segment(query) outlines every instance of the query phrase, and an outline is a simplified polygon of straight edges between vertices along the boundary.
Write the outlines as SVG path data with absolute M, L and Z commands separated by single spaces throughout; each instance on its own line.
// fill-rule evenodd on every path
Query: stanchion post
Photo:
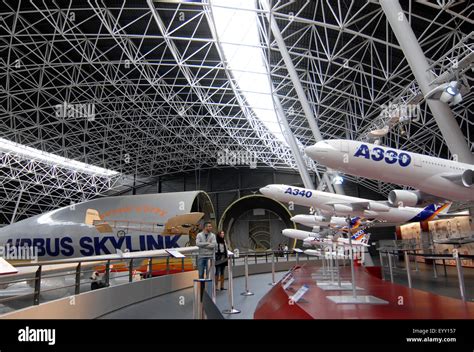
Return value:
M 409 288 L 412 288 L 412 284 L 410 268 L 410 261 L 409 256 L 407 251 L 404 251 L 405 261 L 406 270 L 407 274 L 408 284 Z
M 433 259 L 433 276 L 436 280 L 438 277 L 437 272 L 436 259 Z
M 76 268 L 75 283 L 75 293 L 76 295 L 80 293 L 80 284 L 81 266 L 81 262 L 79 262 Z
M 272 252 L 272 282 L 268 284 L 271 285 L 275 285 L 275 254 L 276 253 Z
M 41 282 L 42 274 L 42 266 L 40 265 L 37 270 L 35 276 L 35 284 L 33 304 L 35 305 L 39 305 L 40 301 Z
M 244 258 L 245 274 L 245 291 L 240 294 L 244 296 L 250 296 L 255 294 L 249 290 L 248 285 L 249 272 L 248 267 L 248 257 L 246 254 Z
M 461 299 L 466 302 L 466 296 L 464 278 L 462 264 L 461 260 L 457 251 L 458 250 L 454 251 L 453 252 L 453 256 L 456 262 L 456 266 L 458 277 L 460 291 Z
M 387 251 L 388 260 L 389 266 L 390 278 L 392 284 L 394 282 L 393 275 L 392 262 L 392 258 L 390 252 Z
M 415 250 L 414 257 L 415 271 L 417 272 L 419 271 L 418 267 L 418 263 L 416 255 L 416 251 Z
M 214 303 L 216 302 L 216 286 L 215 269 L 215 258 L 211 257 L 209 260 L 209 264 L 210 268 L 209 273 L 210 271 L 210 279 L 212 283 L 212 292 L 211 296 Z
M 153 270 L 153 259 L 154 258 L 150 257 L 148 263 L 148 278 L 152 278 Z
M 384 268 L 384 264 L 383 259 L 382 250 L 379 249 L 379 256 L 380 260 L 381 274 L 382 280 L 385 281 Z
M 206 282 L 210 282 L 210 279 L 196 279 L 194 280 L 193 291 L 194 295 L 193 308 L 193 318 L 196 319 L 204 319 L 205 315 L 204 313 L 203 300 L 203 296 L 206 284 Z
M 240 310 L 234 308 L 233 284 L 233 261 L 229 259 L 228 268 L 228 289 L 229 309 L 223 310 L 224 315 L 225 314 L 235 314 L 240 313 Z M 232 259 L 233 255 L 229 257 Z
M 132 282 L 133 280 L 133 259 L 130 259 L 129 266 L 129 282 Z
M 333 247 L 332 247 L 330 252 L 329 261 L 330 279 L 331 284 L 334 284 L 334 260 L 333 262 L 334 256 Z
M 104 279 L 106 287 L 108 287 L 110 282 L 110 260 L 108 260 L 106 264 L 105 271 L 105 275 Z

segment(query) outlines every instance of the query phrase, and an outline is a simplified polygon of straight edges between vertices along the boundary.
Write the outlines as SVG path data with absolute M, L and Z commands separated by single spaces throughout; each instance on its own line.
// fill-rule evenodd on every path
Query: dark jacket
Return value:
M 217 235 L 216 238 L 217 243 L 216 246 L 216 254 L 215 252 L 216 258 L 216 266 L 223 265 L 221 266 L 226 266 L 227 264 L 227 247 L 225 241 Z

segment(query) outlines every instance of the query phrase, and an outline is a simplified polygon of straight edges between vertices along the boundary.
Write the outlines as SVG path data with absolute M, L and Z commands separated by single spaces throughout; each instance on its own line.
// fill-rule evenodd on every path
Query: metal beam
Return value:
M 15 221 L 15 219 L 19 205 L 23 192 L 23 188 L 21 188 L 19 193 L 15 207 L 13 213 L 10 224 L 13 224 Z
M 302 179 L 305 188 L 314 189 L 314 185 L 308 171 L 307 165 L 305 163 L 301 155 L 300 149 L 299 149 L 297 144 L 296 139 L 291 131 L 290 127 L 282 106 L 279 99 L 276 95 L 272 94 L 276 114 L 280 123 L 280 127 L 282 127 L 282 133 L 285 139 L 289 145 L 292 152 L 295 158 L 298 170 Z M 270 81 L 272 88 L 273 93 L 273 85 Z
M 379 2 L 410 66 L 422 92 L 426 96 L 429 91 L 433 88 L 430 84 L 435 78 L 431 71 L 427 60 L 415 35 L 398 1 L 394 0 L 380 0 Z M 473 157 L 467 144 L 465 138 L 448 105 L 438 100 L 431 99 L 427 99 L 427 103 L 451 153 L 457 156 L 458 161 L 469 163 L 473 163 Z
M 299 77 L 291 58 L 277 23 L 274 17 L 272 16 L 270 6 L 267 0 L 259 0 L 262 6 L 268 13 L 267 17 L 269 21 L 271 30 L 273 34 L 285 64 L 287 70 L 289 74 L 302 107 L 307 121 L 314 137 L 316 141 L 324 140 L 314 117 L 314 115 L 307 97 L 302 85 Z M 329 190 L 333 190 L 335 193 L 344 194 L 342 187 L 339 185 L 332 185 L 327 173 L 324 173 L 322 178 L 327 185 Z

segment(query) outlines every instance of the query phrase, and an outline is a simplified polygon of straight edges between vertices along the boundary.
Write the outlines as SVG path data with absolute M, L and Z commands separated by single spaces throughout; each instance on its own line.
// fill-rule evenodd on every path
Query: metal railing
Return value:
M 462 259 L 474 259 L 474 255 L 461 254 L 455 249 L 452 254 L 440 253 L 433 252 L 427 253 L 418 253 L 419 248 L 410 249 L 406 248 L 403 249 L 399 248 L 394 249 L 384 247 L 386 248 L 379 248 L 380 264 L 381 267 L 382 279 L 385 280 L 385 274 L 384 272 L 386 268 L 383 258 L 383 253 L 388 260 L 388 268 L 391 282 L 394 283 L 394 271 L 406 272 L 407 279 L 409 288 L 412 288 L 412 277 L 410 263 L 410 258 L 413 258 L 415 265 L 415 271 L 418 271 L 418 264 L 417 257 L 421 257 L 432 261 L 433 271 L 433 276 L 436 280 L 438 278 L 437 267 L 437 261 L 442 261 L 445 277 L 447 277 L 446 260 L 453 260 L 455 263 L 458 280 L 460 294 L 460 298 L 464 301 L 467 301 L 462 262 Z M 401 252 L 404 257 L 404 267 L 400 268 L 393 263 L 393 256 L 399 257 Z
M 171 274 L 171 261 L 172 257 L 168 254 L 156 254 L 131 258 L 126 257 L 99 261 L 85 257 L 72 260 L 66 264 L 61 260 L 54 260 L 37 263 L 24 263 L 14 264 L 18 268 L 32 268 L 30 272 L 15 274 L 10 281 L 6 278 L 0 279 L 0 285 L 6 287 L 3 292 L 8 294 L 7 290 L 14 288 L 15 284 L 25 283 L 27 290 L 24 286 L 20 292 L 13 290 L 11 296 L 0 298 L 0 307 L 5 308 L 5 304 L 17 306 L 13 309 L 23 308 L 56 299 L 76 295 L 90 290 L 103 288 L 115 284 L 119 284 L 159 276 L 153 268 L 157 260 L 166 258 L 164 270 L 160 270 L 160 274 L 167 275 Z M 305 256 L 307 261 L 317 258 L 290 250 L 286 251 L 274 250 L 268 250 L 263 252 L 240 252 L 238 256 L 231 256 L 232 266 L 246 265 L 245 276 L 248 281 L 248 265 L 266 263 L 272 263 L 273 282 L 274 282 L 275 264 L 282 260 L 288 262 L 295 261 L 296 265 Z M 186 258 L 191 258 L 193 271 L 196 267 L 198 252 L 186 253 Z M 180 266 L 181 272 L 185 272 L 185 258 L 181 258 Z M 101 273 L 100 279 L 93 279 L 91 275 L 95 272 Z M 147 269 L 135 272 L 139 266 L 143 269 L 145 265 Z M 53 284 L 45 284 L 50 280 L 58 280 Z M 250 295 L 250 290 L 246 284 L 246 294 Z M 215 302 L 215 293 L 210 297 Z M 0 311 L 1 315 L 8 311 Z M 211 275 L 212 281 L 214 281 L 214 275 Z M 96 288 L 91 287 L 96 282 Z M 215 290 L 215 282 L 213 284 Z
M 80 258 L 67 264 L 60 260 L 56 261 L 46 261 L 39 263 L 24 263 L 14 264 L 18 268 L 34 268 L 31 272 L 20 273 L 13 275 L 11 280 L 6 279 L 0 280 L 0 285 L 6 287 L 3 292 L 5 296 L 9 293 L 6 290 L 14 288 L 12 285 L 24 283 L 32 290 L 30 292 L 15 294 L 13 289 L 11 296 L 0 298 L 0 304 L 11 303 L 14 301 L 22 301 L 24 306 L 35 305 L 39 305 L 46 294 L 52 292 L 61 293 L 65 290 L 71 295 L 75 295 L 88 290 L 84 290 L 85 285 L 91 285 L 90 290 L 92 290 L 92 284 L 97 283 L 97 288 L 101 288 L 110 286 L 111 282 L 124 283 L 153 277 L 158 270 L 154 270 L 153 263 L 154 260 L 166 258 L 166 264 L 162 273 L 168 275 L 171 273 L 170 266 L 170 260 L 172 257 L 168 254 L 156 254 L 151 256 L 140 256 L 132 258 L 121 258 L 98 261 L 94 259 Z M 56 285 L 50 288 L 45 288 L 47 280 L 53 280 L 63 278 L 65 285 Z M 146 262 L 147 270 L 138 272 L 135 266 L 135 264 Z M 92 273 L 97 272 L 103 276 L 99 279 L 92 279 Z M 181 272 L 185 272 L 185 258 L 181 258 Z M 186 257 L 192 257 L 196 255 L 193 253 Z M 62 298 L 55 296 L 53 299 Z M 143 267 L 144 263 L 139 265 Z M 67 295 L 61 294 L 62 297 Z M 173 259 L 177 261 L 180 259 Z

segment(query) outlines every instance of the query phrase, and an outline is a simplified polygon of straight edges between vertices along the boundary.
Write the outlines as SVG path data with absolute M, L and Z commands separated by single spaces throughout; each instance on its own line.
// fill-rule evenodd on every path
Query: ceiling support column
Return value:
M 271 30 L 277 44 L 292 82 L 305 115 L 307 121 L 314 137 L 317 142 L 324 140 L 317 124 L 311 107 L 308 100 L 289 53 L 276 21 L 274 17 L 271 15 L 271 11 L 268 0 L 259 0 L 262 6 L 268 13 L 267 17 L 269 21 Z M 339 194 L 344 194 L 344 192 L 341 185 L 332 184 L 327 172 L 322 175 L 323 180 L 326 184 L 329 190 Z
M 285 114 L 282 106 L 279 99 L 276 95 L 272 94 L 274 104 L 277 117 L 282 128 L 282 133 L 292 152 L 295 158 L 298 170 L 302 179 L 304 186 L 309 189 L 314 189 L 314 185 L 311 178 L 309 174 L 308 168 L 304 161 L 302 157 L 301 152 L 297 144 L 296 139 L 291 131 L 290 127 Z M 273 86 L 272 82 L 269 83 L 274 87 Z
M 398 1 L 396 0 L 378 0 L 398 41 L 422 92 L 425 96 L 433 87 L 429 85 L 435 78 L 429 68 L 429 64 L 415 35 Z M 473 157 L 467 144 L 466 139 L 456 121 L 450 108 L 447 104 L 435 99 L 427 99 L 427 103 L 452 155 L 457 157 L 458 162 L 473 163 Z

